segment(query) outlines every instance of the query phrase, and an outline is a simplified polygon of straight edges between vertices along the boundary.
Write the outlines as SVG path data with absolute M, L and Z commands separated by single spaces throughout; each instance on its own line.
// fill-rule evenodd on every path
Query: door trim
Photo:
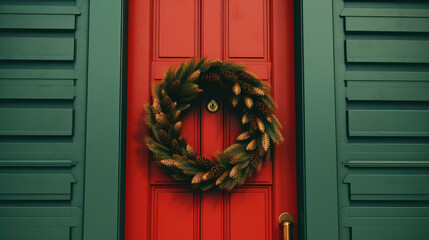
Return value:
M 295 32 L 296 36 L 296 96 L 297 138 L 298 188 L 299 216 L 298 220 L 299 236 L 305 239 L 330 239 L 335 240 L 339 239 L 338 211 L 337 170 L 335 112 L 334 65 L 332 0 L 295 0 L 296 28 Z
M 124 190 L 125 138 L 125 128 L 126 104 L 123 92 L 125 88 L 126 70 L 125 64 L 126 58 L 126 25 L 127 1 L 105 0 L 103 1 L 90 1 L 89 8 L 89 35 L 88 58 L 87 124 L 85 168 L 85 184 L 83 240 L 99 239 L 111 240 L 116 239 L 123 239 L 123 202 Z

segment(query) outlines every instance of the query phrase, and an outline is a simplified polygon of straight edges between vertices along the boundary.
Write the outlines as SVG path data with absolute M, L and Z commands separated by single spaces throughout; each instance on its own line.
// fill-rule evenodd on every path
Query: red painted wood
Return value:
M 231 58 L 264 58 L 267 49 L 266 40 L 268 36 L 266 29 L 268 12 L 266 10 L 266 5 L 265 0 L 228 0 L 228 14 L 229 52 L 228 56 Z
M 127 145 L 125 232 L 125 240 L 158 239 L 202 239 L 206 240 L 281 239 L 281 231 L 276 218 L 283 212 L 290 212 L 297 218 L 296 197 L 295 128 L 293 54 L 293 0 L 129 0 L 129 23 Z M 286 142 L 275 147 L 271 155 L 272 161 L 267 161 L 260 173 L 247 181 L 245 185 L 229 193 L 216 191 L 202 192 L 194 190 L 164 174 L 151 159 L 147 148 L 143 146 L 143 138 L 135 138 L 137 133 L 145 133 L 148 129 L 144 126 L 141 116 L 144 104 L 150 101 L 150 86 L 159 82 L 170 65 L 178 65 L 188 57 L 214 57 L 241 62 L 247 65 L 249 70 L 256 74 L 272 87 L 272 94 L 279 106 L 276 112 L 277 116 L 284 127 L 282 131 Z M 209 113 L 204 106 L 194 104 L 194 109 L 183 117 L 184 126 L 183 133 L 195 149 L 207 157 L 233 143 L 240 132 L 240 119 L 233 113 L 234 109 L 221 103 L 221 109 L 216 113 Z
M 153 192 L 152 224 L 153 234 L 152 232 L 153 239 L 166 240 L 177 239 L 177 235 L 182 239 L 194 239 L 198 236 L 195 228 L 198 228 L 198 214 L 199 209 L 195 207 L 197 204 L 198 199 L 192 189 L 173 187 L 154 187 Z M 166 226 L 168 226 L 168 231 L 166 231 Z
M 272 39 L 273 44 L 272 49 L 273 72 L 272 76 L 274 80 L 274 99 L 279 105 L 276 114 L 283 126 L 282 133 L 286 141 L 283 144 L 275 147 L 274 152 L 274 174 L 275 178 L 274 189 L 274 216 L 278 217 L 282 212 L 290 212 L 297 220 L 297 198 L 296 194 L 297 190 L 296 179 L 296 141 L 295 106 L 294 63 L 293 33 L 294 31 L 293 22 L 293 1 L 273 1 L 272 11 L 273 15 L 272 28 L 273 28 Z M 280 239 L 280 227 L 276 227 L 276 239 Z M 294 231 L 294 239 L 297 239 L 297 229 L 295 226 Z M 272 220 L 277 224 L 277 219 Z
M 223 105 L 221 99 L 217 99 L 214 95 L 213 97 L 209 97 L 203 101 L 203 105 L 201 119 L 201 151 L 202 155 L 210 159 L 214 160 L 214 152 L 222 150 L 224 145 L 223 142 L 224 138 L 223 127 Z M 208 103 L 212 99 L 218 102 L 219 108 L 218 112 L 212 113 L 207 111 L 206 107 Z
M 229 202 L 230 202 L 228 210 L 229 219 L 228 230 L 229 234 L 231 240 L 271 240 L 273 232 L 271 231 L 272 227 L 271 214 L 271 187 L 251 187 L 243 187 L 235 190 L 230 193 Z
M 157 31 L 155 40 L 158 47 L 158 52 L 154 55 L 158 55 L 161 58 L 176 58 L 193 57 L 198 47 L 196 43 L 198 35 L 199 12 L 198 11 L 199 5 L 197 0 L 183 0 L 179 1 L 175 0 L 156 0 L 155 9 L 154 13 L 155 17 L 155 26 Z

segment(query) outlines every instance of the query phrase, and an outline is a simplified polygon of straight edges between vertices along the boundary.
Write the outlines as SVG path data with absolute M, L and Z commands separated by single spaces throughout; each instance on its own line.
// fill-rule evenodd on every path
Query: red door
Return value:
M 276 219 L 283 212 L 290 212 L 296 219 L 296 180 L 293 51 L 293 0 L 129 0 L 128 98 L 125 239 L 129 240 L 152 239 L 162 240 L 173 239 L 233 240 L 256 239 L 281 239 L 281 230 Z M 191 57 L 206 57 L 244 63 L 254 73 L 272 87 L 272 94 L 278 105 L 276 114 L 283 126 L 284 143 L 275 147 L 270 161 L 266 161 L 261 172 L 243 185 L 230 192 L 213 191 L 203 192 L 196 190 L 165 175 L 151 159 L 148 150 L 142 143 L 143 136 L 146 132 L 142 118 L 143 104 L 150 102 L 150 86 L 160 80 L 168 66 L 177 65 Z M 231 111 L 220 103 L 221 110 L 211 114 L 202 106 L 196 108 L 186 116 L 182 133 L 191 145 L 206 157 L 213 157 L 213 152 L 222 150 L 233 142 L 240 131 L 240 122 Z

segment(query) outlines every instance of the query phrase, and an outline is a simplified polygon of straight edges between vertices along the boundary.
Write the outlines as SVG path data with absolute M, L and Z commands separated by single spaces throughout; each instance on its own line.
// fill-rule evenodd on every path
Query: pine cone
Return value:
M 220 74 L 220 75 L 222 79 L 223 80 L 231 82 L 235 82 L 239 79 L 238 78 L 233 72 L 226 70 L 227 71 L 222 71 Z
M 206 157 L 197 156 L 196 158 L 196 162 L 202 167 L 205 169 L 209 170 L 210 169 L 215 165 L 215 163 L 209 159 L 205 158 Z
M 224 171 L 225 169 L 219 164 L 217 164 L 211 168 L 208 172 L 203 175 L 202 180 L 204 181 L 216 178 L 220 176 Z
M 238 104 L 238 100 L 239 102 L 238 98 L 239 97 L 233 96 L 231 102 L 233 107 L 236 107 Z
M 247 131 L 242 133 L 237 137 L 238 142 L 239 141 L 241 141 L 246 140 L 250 138 L 250 133 Z
M 242 124 L 245 124 L 249 122 L 250 120 L 249 116 L 247 114 L 243 114 L 242 118 L 241 122 L 242 120 Z
M 252 130 L 256 130 L 258 127 L 258 126 L 257 122 L 256 117 L 252 116 L 250 117 L 249 118 L 250 127 Z
M 167 94 L 165 90 L 163 88 L 162 92 L 163 98 L 161 105 L 163 110 L 163 112 L 167 113 L 173 108 L 175 107 L 173 106 L 178 104 L 176 102 L 175 104 Z
M 173 128 L 176 135 L 179 135 L 181 131 L 182 126 L 182 122 L 180 121 L 176 123 Z
M 246 150 L 248 151 L 252 151 L 256 149 L 257 145 L 256 139 L 254 139 L 246 146 Z
M 258 118 L 257 117 L 257 122 L 258 128 L 261 132 L 265 132 L 265 126 L 263 122 Z
M 238 164 L 234 166 L 231 170 L 229 175 L 231 178 L 235 178 L 238 177 L 238 174 L 241 169 L 241 166 Z
M 253 106 L 253 102 L 252 98 L 248 97 L 245 97 L 244 100 L 245 103 L 248 108 L 251 109 Z
M 222 61 L 216 58 L 212 58 L 214 59 L 210 59 L 204 63 L 208 66 L 211 67 L 220 63 Z
M 241 80 L 245 80 L 245 81 L 249 80 L 253 80 L 255 79 L 254 75 L 251 74 L 247 72 L 243 72 L 239 74 L 238 77 Z
M 202 179 L 202 176 L 206 173 L 202 172 L 200 172 L 196 174 L 193 178 L 191 182 L 192 185 L 193 183 L 193 185 L 201 183 Z
M 217 179 L 215 184 L 217 185 L 221 184 L 229 175 L 230 173 L 228 170 L 226 171 Z
M 173 81 L 170 87 L 170 91 L 173 95 L 177 95 L 181 87 L 181 83 L 180 79 L 176 79 L 178 80 Z
M 265 94 L 265 93 L 262 89 L 255 87 L 253 89 L 253 94 L 260 96 L 264 96 Z
M 266 153 L 267 150 L 268 151 L 270 144 L 270 140 L 268 134 L 265 132 L 262 137 L 262 147 Z
M 259 101 L 255 103 L 255 106 L 256 110 L 265 116 L 271 116 L 273 114 L 273 110 L 266 105 L 265 103 L 261 102 L 260 103 Z
M 202 71 L 198 69 L 189 76 L 188 80 L 192 82 L 196 81 L 199 77 L 201 72 Z
M 189 158 L 191 159 L 195 159 L 196 157 L 196 153 L 194 149 L 189 144 L 186 146 L 186 150 Z
M 240 83 L 242 91 L 247 94 L 250 95 L 254 94 L 253 88 L 254 90 L 253 86 L 246 82 L 241 82 L 241 85 Z
M 159 132 L 159 134 L 161 138 L 162 141 L 167 144 L 170 144 L 171 140 L 171 136 L 164 130 L 162 128 Z
M 153 106 L 152 104 L 155 113 L 158 114 L 162 112 L 162 110 L 159 99 L 158 98 L 154 98 L 153 101 Z
M 241 92 L 241 88 L 239 83 L 235 83 L 232 89 L 235 95 L 239 95 Z
M 174 160 L 170 159 L 164 159 L 160 161 L 161 164 L 167 167 L 171 168 L 175 167 L 175 163 L 176 163 Z
M 178 139 L 173 139 L 171 143 L 171 148 L 173 151 L 173 153 L 178 154 L 182 153 L 181 152 L 181 148 L 177 140 Z
M 155 115 L 155 119 L 157 122 L 158 123 L 162 126 L 168 126 L 169 123 L 167 118 L 165 114 L 162 112 L 160 113 Z
M 250 166 L 258 172 L 261 170 L 262 166 L 262 159 L 256 154 L 251 154 L 250 159 L 249 157 L 249 162 Z
M 214 73 L 209 73 L 202 76 L 202 78 L 203 81 L 214 83 L 218 83 L 220 80 L 220 76 Z

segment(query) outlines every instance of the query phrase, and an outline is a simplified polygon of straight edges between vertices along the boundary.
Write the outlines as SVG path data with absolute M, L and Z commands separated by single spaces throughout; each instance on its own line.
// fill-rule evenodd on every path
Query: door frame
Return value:
M 83 240 L 89 240 L 97 239 L 112 240 L 123 239 L 124 213 L 125 170 L 126 122 L 126 94 L 127 24 L 127 16 L 128 6 L 126 0 L 105 0 L 101 1 L 89 1 L 89 36 L 88 59 L 87 114 L 86 125 L 87 123 L 85 166 L 85 186 Z
M 296 99 L 297 147 L 298 208 L 299 216 L 298 222 L 299 234 L 304 239 L 327 239 L 338 240 L 339 236 L 337 164 L 335 111 L 334 60 L 333 23 L 333 0 L 295 0 L 295 27 Z
M 85 167 L 85 194 L 83 240 L 102 239 L 110 240 L 123 239 L 125 182 L 126 96 L 127 22 L 128 0 L 105 0 L 103 1 L 90 1 L 89 8 L 88 88 L 86 156 Z M 297 147 L 298 211 L 298 230 L 301 239 L 338 239 L 338 205 L 336 151 L 333 38 L 332 0 L 294 0 L 295 11 L 295 51 Z

